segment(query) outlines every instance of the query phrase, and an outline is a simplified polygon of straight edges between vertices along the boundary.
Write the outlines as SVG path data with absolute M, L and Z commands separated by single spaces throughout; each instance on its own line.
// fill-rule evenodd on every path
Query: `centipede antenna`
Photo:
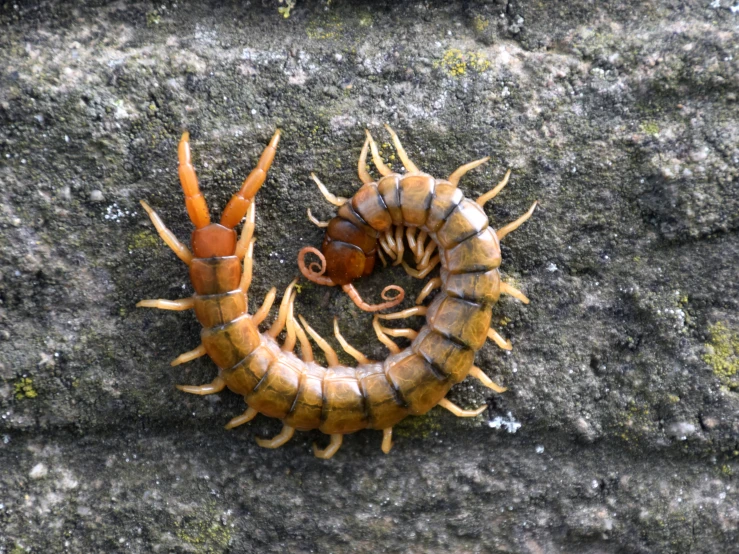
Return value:
M 392 354 L 396 354 L 401 351 L 400 347 L 387 336 L 384 332 L 382 327 L 379 322 L 378 315 L 375 315 L 373 319 L 373 328 L 377 336 L 378 340 L 388 348 Z
M 323 352 L 327 359 L 328 367 L 334 367 L 340 365 L 339 363 L 338 356 L 334 349 L 329 345 L 327 341 L 320 336 L 305 320 L 302 315 L 298 315 L 300 321 L 307 332 Z
M 391 169 L 383 162 L 378 150 L 377 146 L 369 130 L 366 130 L 367 136 L 370 142 L 370 146 L 372 154 L 372 158 L 375 165 L 379 172 L 384 176 L 389 175 L 393 173 Z
M 397 305 L 403 301 L 405 294 L 405 290 L 396 285 L 389 285 L 382 290 L 381 296 L 386 302 L 378 304 L 367 304 L 361 297 L 359 293 L 352 284 L 343 284 L 342 288 L 347 294 L 357 307 L 364 311 L 373 312 L 391 308 Z M 395 290 L 398 294 L 394 297 L 389 297 L 387 293 L 391 290 Z
M 252 320 L 256 326 L 260 325 L 264 320 L 268 314 L 271 308 L 276 297 L 277 290 L 276 287 L 272 287 L 268 293 L 266 294 L 261 306 L 252 316 Z
M 315 442 L 312 446 L 314 455 L 318 458 L 326 460 L 331 458 L 339 449 L 342 444 L 343 440 L 343 434 L 331 434 L 330 444 L 324 449 L 319 448 Z
M 515 230 L 531 217 L 538 203 L 535 201 L 526 213 L 513 222 L 508 224 L 496 231 L 496 234 L 499 240 L 502 240 L 506 235 Z
M 445 398 L 444 398 L 437 404 L 446 409 L 458 417 L 475 417 L 479 415 L 486 410 L 488 406 L 484 405 L 477 409 L 473 410 L 465 410 L 461 408 L 455 404 Z
M 338 318 L 334 317 L 333 323 L 334 333 L 343 350 L 361 364 L 368 364 L 372 362 L 365 355 L 349 344 L 339 331 Z
M 240 260 L 244 257 L 250 244 L 252 241 L 255 228 L 255 203 L 251 202 L 247 210 L 245 222 L 239 239 L 236 246 L 235 254 Z
M 311 177 L 317 185 L 326 200 L 330 203 L 338 207 L 344 205 L 349 199 L 342 197 L 338 197 L 330 192 L 327 188 L 314 173 L 311 173 Z
M 159 299 L 147 299 L 139 301 L 136 305 L 136 307 L 156 308 L 157 309 L 177 311 L 182 311 L 194 308 L 194 298 L 188 298 L 175 300 Z
M 276 149 L 280 139 L 281 130 L 277 129 L 267 146 L 263 151 L 256 166 L 243 182 L 239 191 L 232 196 L 222 213 L 220 224 L 229 228 L 234 228 L 241 220 L 244 216 L 251 202 L 263 184 L 276 154 Z
M 508 184 L 509 178 L 511 174 L 511 169 L 508 169 L 503 179 L 492 189 L 486 193 L 480 196 L 476 201 L 478 205 L 482 206 L 486 203 L 492 199 Z
M 296 296 L 296 292 L 292 292 L 288 306 L 288 311 L 286 323 L 286 338 L 281 348 L 284 351 L 292 352 L 295 346 L 297 337 L 294 322 L 294 304 Z
M 275 340 L 285 326 L 287 318 L 289 304 L 293 288 L 297 281 L 295 278 L 286 289 L 283 298 L 281 302 L 277 319 L 275 320 L 273 324 L 266 333 Z
M 360 155 L 358 162 L 358 175 L 363 184 L 367 184 L 372 182 L 372 179 L 368 172 L 366 167 L 367 163 L 366 161 L 367 157 L 368 149 L 370 142 L 369 136 L 367 136 L 362 149 Z
M 307 216 L 310 221 L 315 225 L 320 228 L 324 228 L 328 227 L 329 223 L 329 222 L 319 220 L 313 216 L 310 208 L 307 208 Z
M 510 340 L 504 338 L 500 335 L 492 328 L 490 328 L 487 333 L 487 337 L 491 340 L 496 343 L 499 348 L 506 350 L 512 350 L 512 345 Z
M 428 281 L 419 294 L 416 299 L 415 302 L 416 305 L 421 305 L 428 295 L 434 290 L 440 287 L 443 283 L 440 277 L 436 277 Z
M 526 304 L 530 302 L 528 298 L 519 290 L 504 282 L 500 282 L 500 292 L 511 296 Z
M 233 418 L 225 425 L 225 429 L 229 430 L 249 422 L 260 412 L 251 407 L 249 407 L 245 412 L 240 415 Z
M 280 447 L 290 440 L 293 437 L 295 429 L 289 425 L 283 424 L 281 431 L 276 436 L 271 439 L 263 439 L 258 437 L 254 438 L 259 446 L 265 448 L 272 449 Z
M 470 162 L 461 166 L 457 169 L 449 176 L 448 180 L 452 185 L 457 186 L 460 179 L 464 175 L 469 171 L 489 161 L 490 157 L 485 157 L 480 159 Z
M 159 235 L 162 239 L 174 252 L 180 259 L 188 265 L 190 265 L 193 258 L 193 255 L 187 247 L 179 241 L 172 231 L 169 230 L 159 216 L 145 201 L 141 200 L 140 203 L 149 216 Z
M 177 389 L 187 393 L 198 395 L 208 395 L 221 392 L 226 386 L 225 380 L 219 375 L 209 384 L 198 386 L 176 385 Z
M 202 228 L 210 224 L 210 216 L 206 201 L 199 188 L 197 177 L 191 162 L 191 158 L 188 132 L 184 132 L 181 138 L 178 149 L 179 165 L 178 171 L 181 184 L 185 197 L 186 206 L 190 219 L 197 229 Z
M 205 346 L 201 344 L 196 348 L 190 351 L 184 353 L 180 355 L 176 358 L 170 363 L 171 366 L 175 366 L 183 364 L 203 356 L 206 354 Z
M 305 332 L 297 320 L 293 318 L 293 322 L 298 339 L 300 343 L 301 351 L 301 359 L 305 362 L 310 362 L 314 361 L 314 356 L 313 352 L 312 347 Z
M 473 366 L 469 373 L 469 377 L 470 376 L 480 381 L 482 385 L 498 393 L 504 393 L 508 389 L 500 386 L 495 383 L 477 366 Z
M 383 429 L 383 438 L 381 446 L 381 449 L 384 454 L 388 454 L 393 446 L 392 439 L 392 427 L 390 428 Z
M 400 157 L 402 163 L 407 172 L 420 172 L 417 166 L 410 160 L 397 135 L 394 131 L 389 125 L 385 124 L 384 126 L 391 136 L 392 139 L 399 157 Z

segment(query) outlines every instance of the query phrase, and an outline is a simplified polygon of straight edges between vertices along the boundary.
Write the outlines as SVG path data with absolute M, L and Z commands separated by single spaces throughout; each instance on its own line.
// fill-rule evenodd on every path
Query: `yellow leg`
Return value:
M 348 199 L 343 197 L 338 197 L 329 192 L 325 185 L 323 184 L 315 174 L 316 173 L 311 173 L 311 176 L 326 200 L 330 203 L 338 207 L 339 207 L 346 203 Z
M 380 330 L 386 335 L 393 337 L 400 338 L 407 338 L 413 340 L 418 336 L 418 332 L 412 329 L 408 328 L 388 328 L 380 325 Z
M 258 411 L 253 408 L 249 407 L 244 413 L 231 419 L 225 426 L 225 429 L 231 429 L 249 422 L 258 414 Z
M 253 238 L 248 245 L 243 258 L 243 270 L 239 288 L 244 294 L 246 296 L 251 285 L 253 272 L 253 252 L 255 241 Z
M 392 226 L 386 230 L 384 238 L 389 246 L 393 253 L 393 258 L 395 258 L 395 254 L 397 254 L 397 246 L 394 238 Z
M 418 246 L 416 240 L 415 236 L 417 229 L 416 227 L 406 227 L 406 239 L 410 250 L 413 251 L 414 255 Z
M 508 350 L 512 350 L 512 345 L 510 340 L 505 339 L 494 330 L 495 329 L 490 328 L 487 333 L 487 337 L 491 340 L 495 342 L 501 349 Z
M 279 434 L 271 439 L 262 439 L 257 437 L 255 440 L 260 447 L 272 449 L 277 448 L 283 445 L 293 437 L 295 429 L 293 427 L 283 424 L 283 427 Z
M 383 438 L 381 448 L 384 454 L 388 454 L 393 446 L 392 439 L 392 426 L 391 428 L 387 428 L 383 430 Z
M 285 291 L 279 310 L 277 319 L 275 320 L 273 324 L 267 332 L 267 334 L 273 338 L 277 337 L 285 326 L 287 318 L 290 300 L 293 288 L 297 281 L 295 278 L 289 285 Z
M 310 362 L 314 361 L 313 351 L 307 336 L 305 332 L 300 325 L 297 320 L 293 318 L 293 322 L 298 339 L 300 343 L 301 351 L 301 357 L 304 362 Z
M 417 263 L 421 260 L 424 254 L 425 250 L 425 242 L 428 236 L 427 232 L 422 230 L 419 234 L 416 240 L 417 244 L 417 247 L 414 252 L 414 257 Z
M 413 277 L 418 279 L 422 279 L 426 277 L 434 268 L 440 261 L 439 255 L 437 255 L 429 261 L 429 263 L 424 269 L 420 270 L 411 268 L 405 261 L 402 261 L 402 264 L 407 274 Z
M 378 314 L 377 317 L 381 319 L 385 319 L 389 320 L 394 319 L 400 319 L 413 316 L 417 316 L 426 315 L 427 307 L 423 306 L 417 306 L 400 311 L 390 314 Z
M 397 256 L 396 260 L 393 265 L 398 265 L 402 263 L 403 259 L 404 252 L 403 233 L 403 226 L 397 226 L 395 233 L 395 239 Z
M 508 169 L 503 179 L 492 189 L 486 193 L 480 196 L 476 201 L 478 205 L 482 206 L 486 203 L 492 199 L 507 185 L 512 170 Z
M 205 347 L 201 344 L 197 348 L 187 352 L 180 355 L 170 363 L 171 366 L 175 366 L 191 361 L 200 357 L 204 356 L 206 353 Z
M 259 309 L 256 311 L 252 317 L 253 322 L 257 326 L 262 323 L 268 314 L 273 304 L 276 297 L 277 288 L 272 287 L 268 293 L 267 293 L 263 302 Z
M 520 301 L 525 304 L 529 304 L 529 299 L 519 290 L 501 281 L 500 286 L 500 293 L 505 294 L 512 296 Z
M 508 389 L 500 386 L 495 383 L 477 366 L 473 366 L 469 373 L 469 375 L 478 380 L 486 387 L 498 393 L 503 393 Z
M 348 343 L 341 334 L 339 330 L 338 322 L 338 318 L 336 316 L 333 321 L 334 327 L 334 333 L 337 339 L 345 352 L 354 358 L 358 363 L 363 364 L 368 364 L 372 362 L 363 354 L 355 348 Z
M 369 144 L 371 139 L 367 136 L 364 143 L 363 147 L 361 151 L 358 163 L 358 175 L 363 184 L 371 183 L 372 179 L 368 172 L 366 168 L 366 162 Z
M 299 314 L 299 318 L 303 326 L 319 347 L 323 351 L 325 356 L 326 356 L 328 367 L 334 367 L 340 365 L 339 362 L 338 357 L 334 349 L 314 330 L 307 323 L 303 317 Z
M 376 144 L 369 131 L 370 130 L 366 130 L 367 137 L 369 141 L 372 154 L 372 158 L 375 165 L 379 172 L 384 176 L 389 175 L 393 173 L 389 167 L 385 165 L 381 158 Z
M 386 123 L 385 127 L 391 136 L 392 139 L 399 157 L 403 165 L 408 172 L 420 172 L 416 165 L 410 160 L 399 139 L 396 133 Z
M 187 393 L 199 395 L 208 395 L 220 392 L 225 388 L 226 384 L 225 379 L 218 375 L 210 384 L 199 386 L 177 385 L 176 388 Z
M 320 228 L 324 228 L 328 227 L 329 223 L 329 222 L 319 220 L 313 216 L 311 211 L 310 208 L 307 208 L 307 216 L 310 221 L 315 225 Z
M 139 301 L 136 305 L 137 307 L 155 308 L 165 310 L 182 311 L 194 308 L 194 298 L 186 298 L 184 299 L 173 300 L 161 299 L 148 299 Z
M 490 158 L 485 156 L 484 158 L 462 165 L 449 176 L 448 181 L 456 187 L 461 177 L 469 171 L 487 162 Z
M 425 250 L 423 254 L 423 258 L 421 260 L 417 265 L 418 269 L 423 269 L 427 267 L 431 263 L 430 259 L 432 254 L 437 249 L 437 245 L 433 240 Z
M 382 252 L 382 249 L 380 249 L 376 251 L 383 265 L 383 267 L 387 267 L 387 262 Z
M 440 277 L 435 278 L 430 280 L 426 284 L 415 300 L 416 305 L 420 305 L 432 291 L 440 287 L 443 283 Z
M 475 417 L 481 414 L 486 410 L 488 406 L 484 405 L 477 409 L 473 410 L 465 410 L 456 405 L 447 399 L 445 398 L 440 401 L 438 405 L 446 409 L 458 417 Z
M 537 205 L 537 202 L 534 202 L 527 212 L 515 221 L 508 224 L 503 227 L 496 232 L 498 239 L 501 240 L 508 234 L 516 229 L 531 217 Z
M 390 350 L 392 354 L 396 354 L 401 351 L 400 347 L 395 343 L 387 336 L 383 330 L 385 328 L 380 325 L 379 320 L 376 314 L 373 319 L 373 328 L 377 336 L 378 340 L 386 346 Z
M 327 460 L 331 458 L 338 450 L 342 444 L 343 440 L 343 434 L 331 434 L 330 444 L 323 450 L 319 449 L 315 442 L 313 445 L 313 449 L 314 455 L 318 458 Z
M 291 295 L 288 307 L 288 313 L 286 323 L 286 338 L 281 348 L 284 351 L 292 352 L 295 346 L 297 337 L 296 330 L 294 323 L 294 302 L 297 294 L 294 291 Z
M 252 241 L 255 228 L 255 203 L 252 201 L 249 205 L 246 214 L 246 219 L 239 239 L 236 246 L 235 255 L 240 259 L 242 259 L 246 253 L 249 246 Z
M 179 241 L 175 235 L 167 227 L 158 215 L 145 201 L 141 200 L 140 202 L 142 206 L 148 214 L 158 233 L 162 239 L 174 252 L 180 259 L 188 265 L 190 265 L 193 258 L 193 255 L 187 247 Z
M 391 248 L 386 239 L 383 235 L 379 237 L 379 242 L 382 249 L 383 250 L 391 257 L 391 259 L 395 260 L 396 256 L 395 251 Z

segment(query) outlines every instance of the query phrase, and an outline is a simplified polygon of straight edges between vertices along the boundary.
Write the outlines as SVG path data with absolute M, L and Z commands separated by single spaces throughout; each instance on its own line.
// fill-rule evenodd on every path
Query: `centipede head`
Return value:
M 235 230 L 216 223 L 211 223 L 205 227 L 194 230 L 191 236 L 191 246 L 195 257 L 200 258 L 221 257 L 234 255 L 236 249 L 237 237 Z

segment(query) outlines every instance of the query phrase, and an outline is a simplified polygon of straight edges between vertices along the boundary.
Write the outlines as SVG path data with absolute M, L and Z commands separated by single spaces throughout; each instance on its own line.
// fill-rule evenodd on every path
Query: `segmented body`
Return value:
M 417 333 L 410 331 L 411 345 L 402 350 L 389 341 L 375 321 L 379 337 L 396 352 L 381 362 L 371 362 L 357 353 L 364 362 L 353 368 L 340 365 L 334 352 L 307 326 L 307 330 L 327 353 L 328 369 L 314 362 L 311 347 L 293 313 L 294 294 L 291 285 L 285 293 L 277 320 L 265 334 L 257 328 L 266 315 L 274 295 L 274 288 L 264 305 L 253 317 L 247 310 L 246 290 L 251 279 L 251 247 L 244 250 L 244 269 L 235 247 L 225 253 L 190 260 L 190 274 L 195 292 L 191 303 L 202 326 L 201 347 L 177 359 L 184 362 L 206 352 L 219 369 L 219 375 L 209 386 L 180 388 L 190 393 L 209 394 L 227 388 L 243 396 L 250 409 L 230 422 L 228 428 L 242 424 L 258 413 L 283 420 L 283 431 L 272 441 L 258 439 L 263 446 L 278 447 L 291 437 L 294 430 L 316 429 L 333 436 L 330 448 L 315 451 L 317 455 L 328 458 L 338 449 L 343 435 L 367 428 L 385 430 L 384 451 L 390 450 L 390 429 L 408 415 L 422 415 L 441 402 L 452 411 L 457 407 L 443 399 L 451 387 L 465 378 L 473 367 L 475 354 L 490 335 L 491 309 L 501 293 L 502 285 L 498 268 L 501 262 L 499 239 L 480 204 L 466 198 L 453 181 L 434 178 L 417 170 L 403 175 L 386 172 L 378 182 L 366 182 L 349 201 L 343 202 L 336 217 L 331 221 L 323 249 L 329 261 L 336 250 L 343 263 L 328 270 L 325 277 L 312 273 L 319 283 L 344 285 L 372 270 L 379 238 L 384 249 L 392 255 L 382 237 L 392 233 L 402 241 L 403 229 L 415 228 L 436 245 L 441 266 L 438 294 L 427 308 L 420 306 L 400 314 L 426 314 L 426 323 Z M 254 210 L 252 204 L 244 233 L 253 233 Z M 282 346 L 275 339 L 285 326 L 288 334 Z M 301 359 L 292 352 L 297 338 L 301 341 Z M 474 375 L 490 387 L 490 380 L 478 374 Z M 474 415 L 461 409 L 457 415 Z

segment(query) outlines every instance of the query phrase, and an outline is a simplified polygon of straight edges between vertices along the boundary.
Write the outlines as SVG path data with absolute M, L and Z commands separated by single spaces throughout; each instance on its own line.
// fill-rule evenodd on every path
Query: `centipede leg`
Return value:
M 245 412 L 240 415 L 233 418 L 225 425 L 225 429 L 229 430 L 249 422 L 257 416 L 259 412 L 250 406 Z
M 486 162 L 491 158 L 485 157 L 474 161 L 470 162 L 461 166 L 456 170 L 449 176 L 448 181 L 456 187 L 461 177 L 469 171 L 481 165 Z
M 286 338 L 281 348 L 284 351 L 292 352 L 295 346 L 297 337 L 296 329 L 294 323 L 294 305 L 296 294 L 294 291 L 291 295 L 288 307 L 288 314 L 286 322 Z
M 422 269 L 413 269 L 404 261 L 401 262 L 407 274 L 413 277 L 418 279 L 422 279 L 426 277 L 434 268 L 440 261 L 440 257 L 437 255 L 429 261 L 428 265 L 427 265 Z
M 343 434 L 331 434 L 330 444 L 324 449 L 319 448 L 316 443 L 313 443 L 313 452 L 316 457 L 322 459 L 326 460 L 331 458 L 339 449 L 342 444 L 343 440 Z
M 174 300 L 160 299 L 147 299 L 139 301 L 136 305 L 136 307 L 140 307 L 153 308 L 165 310 L 180 311 L 191 309 L 194 307 L 194 298 L 187 298 L 183 299 Z
M 201 344 L 196 348 L 180 355 L 169 364 L 172 366 L 176 366 L 193 360 L 203 356 L 206 354 L 205 346 Z
M 427 282 L 417 297 L 415 301 L 416 305 L 421 305 L 428 295 L 434 290 L 440 287 L 443 283 L 440 277 L 436 277 Z
M 487 405 L 484 405 L 477 409 L 473 410 L 465 410 L 456 405 L 444 397 L 438 404 L 440 406 L 446 409 L 458 417 L 475 417 L 479 415 L 487 409 Z
M 511 169 L 508 169 L 503 179 L 492 189 L 486 193 L 480 196 L 476 201 L 478 205 L 482 206 L 486 203 L 492 199 L 508 184 L 509 178 L 511 174 Z
M 239 239 L 236 246 L 235 254 L 239 259 L 243 259 L 248 252 L 249 245 L 252 243 L 255 226 L 255 203 L 251 202 L 247 210 L 245 222 Z
M 260 307 L 252 316 L 252 320 L 256 326 L 262 323 L 268 314 L 275 300 L 277 291 L 276 287 L 272 287 L 269 292 L 265 295 L 265 299 Z
M 300 325 L 297 320 L 293 318 L 293 322 L 298 339 L 300 343 L 301 351 L 301 359 L 305 362 L 310 362 L 314 361 L 314 357 L 312 348 L 307 336 L 305 332 Z
M 392 139 L 399 157 L 406 171 L 411 172 L 420 172 L 417 166 L 410 160 L 397 135 L 390 126 L 386 124 L 385 127 L 391 136 Z
M 366 130 L 366 134 L 369 141 L 372 154 L 373 162 L 378 170 L 384 177 L 393 173 L 391 169 L 386 165 L 384 163 L 380 155 L 376 144 L 369 130 Z
M 500 386 L 495 383 L 477 366 L 473 366 L 469 373 L 470 376 L 480 381 L 482 385 L 498 393 L 503 393 L 508 389 Z
M 275 339 L 280 333 L 285 326 L 287 318 L 291 295 L 293 288 L 297 281 L 295 278 L 289 285 L 285 291 L 282 302 L 281 302 L 277 318 L 267 332 L 268 335 Z
M 505 339 L 494 330 L 495 329 L 490 328 L 487 333 L 488 338 L 496 343 L 499 348 L 506 350 L 512 350 L 512 345 L 509 339 Z
M 417 316 L 426 315 L 427 309 L 429 309 L 425 306 L 416 306 L 401 311 L 389 314 L 378 314 L 377 317 L 381 319 L 385 319 L 389 320 L 396 319 L 401 319 L 413 316 Z
M 520 301 L 525 304 L 529 304 L 529 299 L 519 290 L 501 281 L 500 286 L 500 293 L 505 294 L 512 296 Z
M 187 247 L 177 239 L 173 232 L 169 230 L 159 216 L 145 201 L 141 200 L 140 203 L 149 216 L 158 233 L 162 239 L 174 252 L 182 261 L 189 265 L 193 259 L 193 255 Z
M 363 364 L 368 364 L 372 362 L 365 355 L 349 344 L 346 340 L 341 334 L 339 330 L 338 322 L 338 318 L 336 316 L 333 322 L 334 328 L 334 332 L 335 336 L 339 342 L 345 352 L 354 358 L 358 363 Z
M 390 428 L 383 429 L 383 438 L 382 442 L 381 449 L 383 453 L 388 454 L 393 446 L 392 439 L 392 427 Z
M 277 448 L 283 445 L 293 437 L 295 429 L 289 425 L 283 424 L 283 427 L 279 434 L 271 439 L 264 439 L 257 437 L 255 440 L 260 447 L 272 449 Z
M 401 351 L 400 347 L 390 339 L 384 331 L 385 328 L 381 326 L 379 322 L 378 315 L 375 315 L 373 319 L 373 328 L 376 334 L 379 341 L 383 344 L 390 350 L 392 354 L 396 354 Z
M 366 162 L 370 140 L 369 136 L 367 136 L 362 149 L 360 155 L 358 162 L 358 175 L 363 184 L 367 184 L 372 182 L 372 179 L 368 172 L 366 168 Z
M 348 201 L 348 199 L 343 197 L 338 197 L 329 192 L 327 188 L 319 179 L 315 174 L 316 173 L 311 173 L 311 177 L 317 185 L 326 200 L 330 203 L 338 207 L 340 207 Z
M 225 380 L 219 375 L 209 384 L 198 386 L 180 385 L 176 385 L 177 389 L 187 393 L 199 395 L 208 395 L 217 393 L 222 391 L 226 386 Z
M 396 227 L 395 235 L 395 239 L 397 256 L 396 260 L 392 265 L 398 265 L 402 263 L 403 259 L 404 252 L 403 233 L 403 227 L 400 225 Z
M 310 221 L 315 225 L 320 228 L 324 228 L 328 227 L 329 223 L 329 222 L 325 221 L 321 221 L 314 217 L 311 212 L 310 208 L 307 208 L 307 216 Z
M 239 286 L 239 290 L 243 292 L 246 298 L 252 281 L 253 271 L 253 253 L 255 241 L 253 238 L 249 243 L 243 258 L 243 268 L 242 275 Z
M 398 338 L 407 338 L 410 340 L 414 340 L 418 336 L 418 332 L 412 329 L 408 328 L 387 328 L 383 326 L 380 326 L 380 329 L 385 335 Z
M 426 231 L 421 231 L 418 236 L 416 240 L 417 244 L 417 247 L 414 252 L 414 257 L 417 264 L 423 258 L 424 254 L 426 248 L 425 243 L 428 235 Z
M 496 234 L 499 240 L 502 240 L 506 235 L 515 230 L 531 217 L 538 203 L 535 201 L 526 213 L 513 222 L 512 222 L 497 230 Z
M 300 314 L 299 316 L 300 322 L 319 347 L 323 351 L 327 361 L 328 367 L 334 367 L 340 365 L 339 363 L 338 356 L 333 348 L 329 345 L 327 341 L 320 336 L 306 321 Z

